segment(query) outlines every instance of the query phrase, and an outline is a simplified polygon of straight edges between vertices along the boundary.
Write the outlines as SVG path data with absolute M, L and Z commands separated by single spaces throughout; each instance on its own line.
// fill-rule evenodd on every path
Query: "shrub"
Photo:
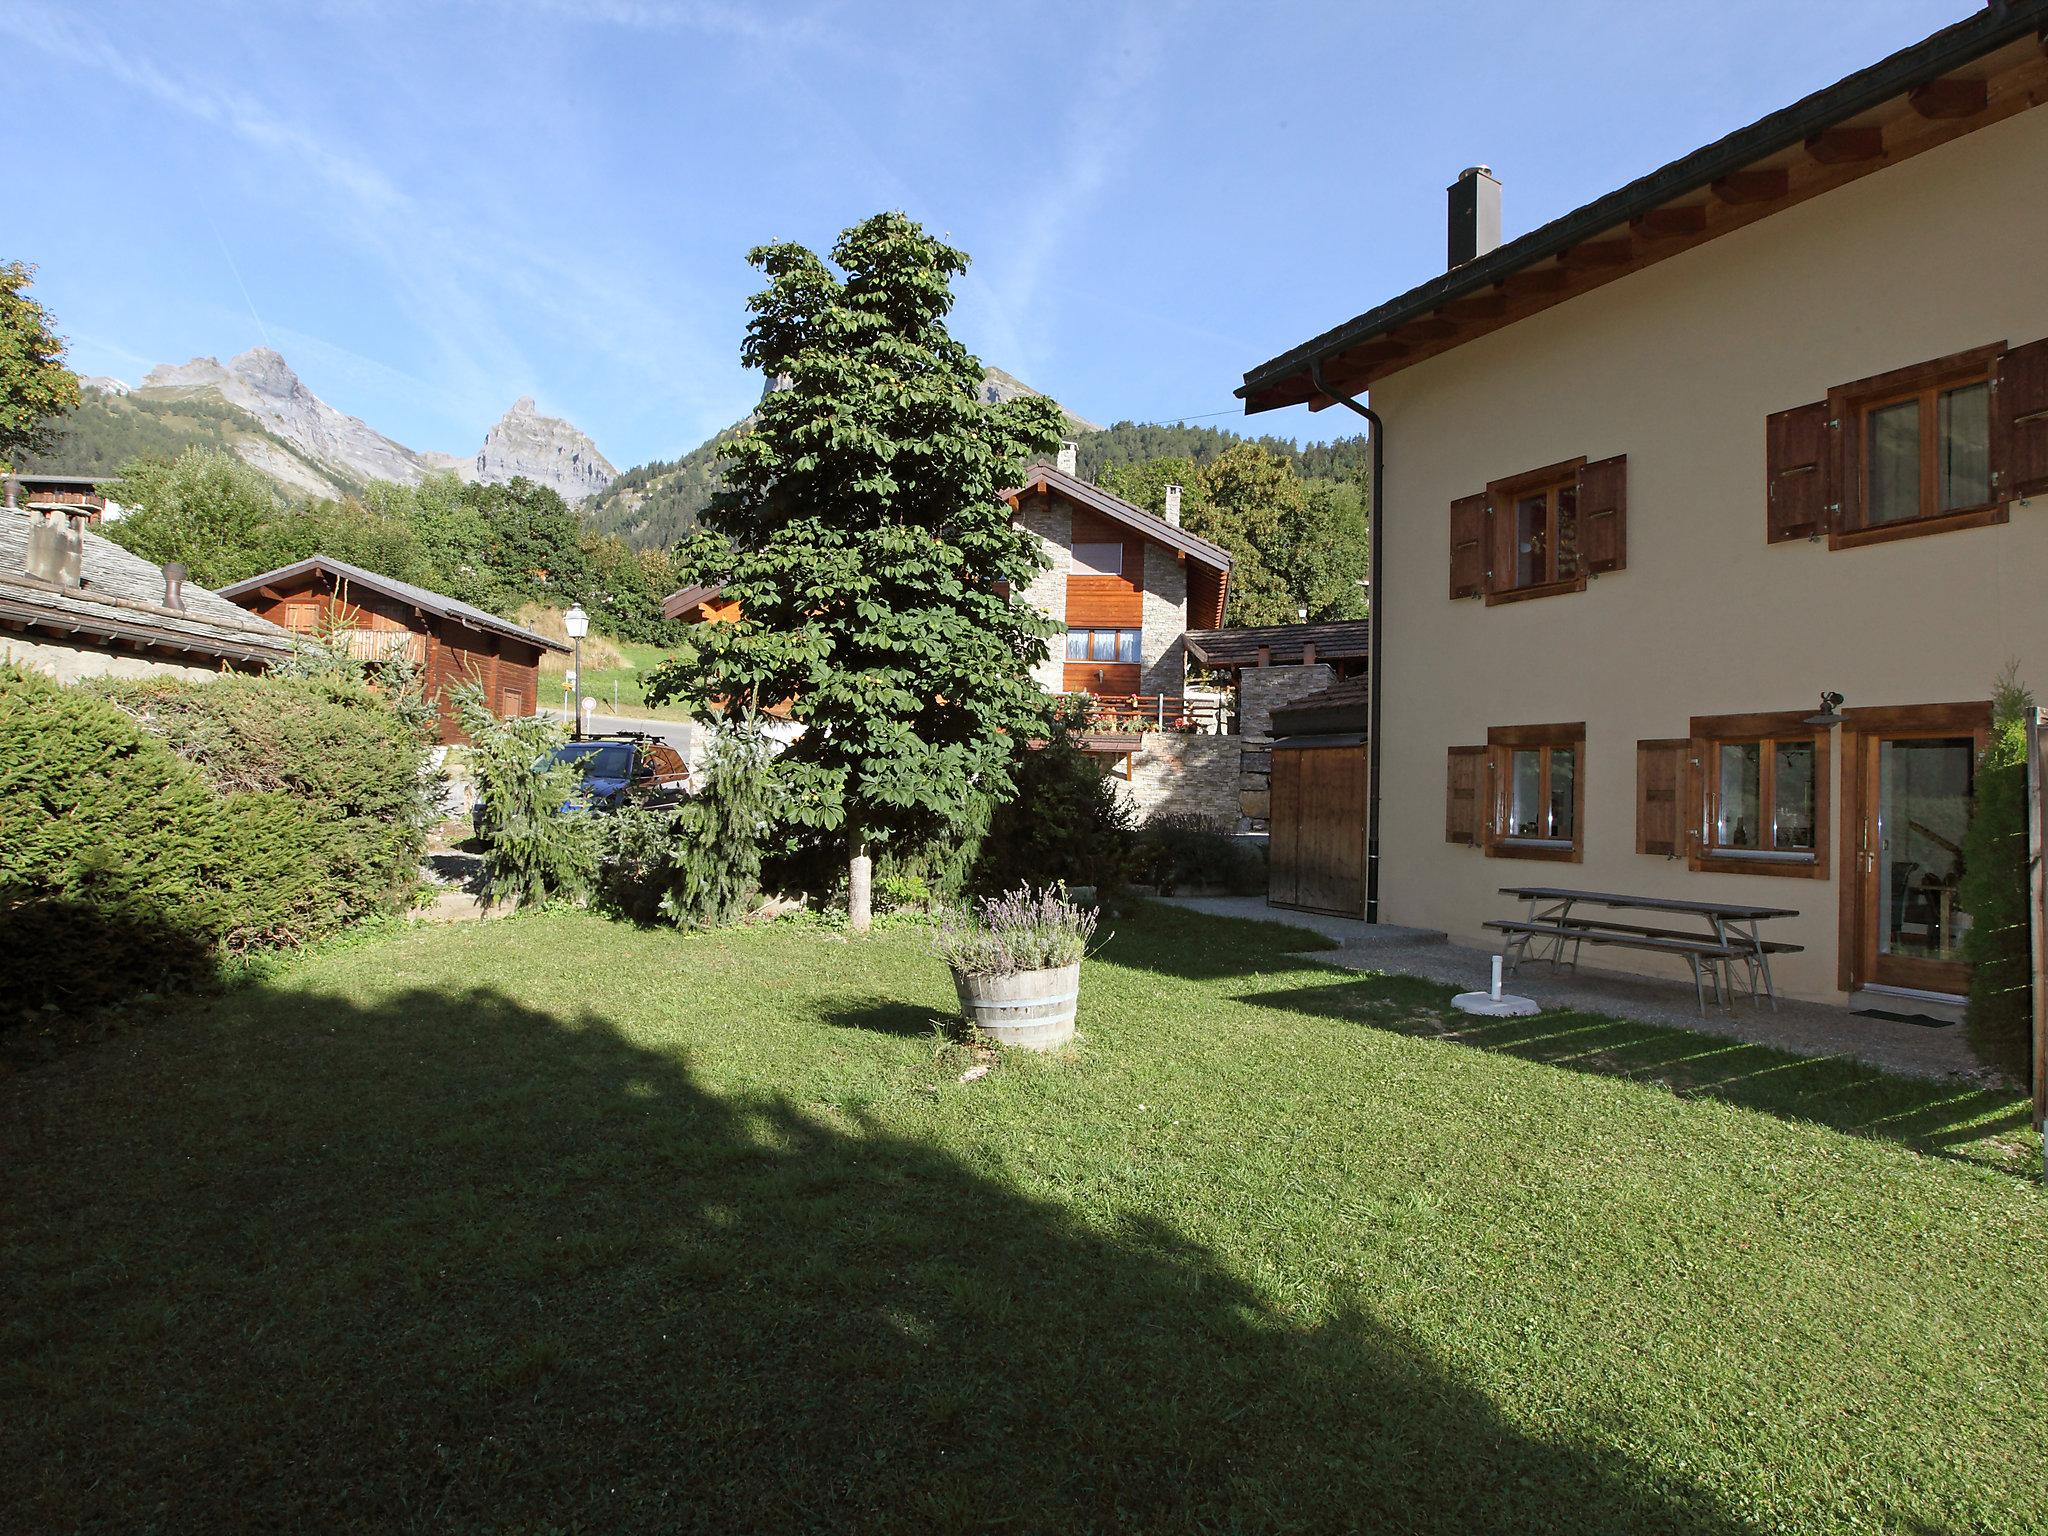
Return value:
M 2031 1072 L 2031 975 L 2028 858 L 2026 739 L 2033 699 L 2008 673 L 1995 692 L 1992 736 L 1976 777 L 1972 815 L 1964 840 L 1958 904 L 1972 918 L 1963 940 L 1964 953 L 1972 967 L 1965 1029 L 1978 1058 L 2025 1083 Z
M 1209 817 L 1187 814 L 1170 814 L 1150 818 L 1139 831 L 1137 865 L 1147 883 L 1153 884 L 1165 895 L 1180 889 L 1225 890 L 1238 895 L 1260 894 L 1266 889 L 1266 860 L 1257 844 L 1234 836 Z
M 1128 882 L 1135 843 L 1132 814 L 1106 775 L 1105 760 L 1083 753 L 1075 744 L 1065 721 L 1059 720 L 1041 747 L 1025 747 L 1015 773 L 1015 798 L 995 808 L 974 865 L 971 885 L 982 892 L 1008 891 L 1027 884 L 1091 886 L 1108 897 Z
M 481 807 L 474 830 L 484 846 L 482 880 L 488 900 L 532 904 L 559 898 L 577 899 L 590 892 L 597 872 L 599 834 L 591 815 L 563 814 L 563 806 L 577 796 L 583 780 L 575 767 L 554 762 L 550 754 L 566 740 L 566 726 L 543 717 L 499 718 L 489 710 L 480 687 L 467 683 L 451 691 L 461 726 L 470 739 L 469 766 Z
M 1063 893 L 1021 886 L 1008 894 L 981 899 L 966 917 L 955 914 L 944 919 L 934 939 L 935 950 L 947 964 L 966 975 L 997 976 L 1062 967 L 1080 962 L 1097 925 L 1096 913 L 1066 900 Z
M 668 814 L 628 808 L 605 818 L 599 886 L 605 904 L 635 921 L 649 922 L 660 916 L 685 927 L 717 927 L 736 920 L 754 906 L 761 893 L 760 879 L 773 799 L 766 741 L 755 731 L 737 727 L 718 730 L 706 745 L 696 797 Z
M 416 885 L 427 832 L 437 818 L 443 782 L 428 764 L 429 737 L 392 694 L 343 675 L 292 678 L 227 676 L 198 683 L 173 679 L 99 680 L 87 685 L 194 766 L 219 793 L 276 792 L 302 805 L 323 831 L 310 856 L 322 887 L 333 902 L 335 923 L 405 907 Z
M 140 991 L 186 986 L 210 979 L 222 957 L 318 937 L 337 928 L 347 913 L 324 878 L 319 854 L 327 832 L 311 805 L 282 789 L 259 787 L 218 793 L 204 774 L 105 698 L 14 667 L 0 666 L 0 956 L 5 956 L 0 1007 L 22 1011 L 92 1007 Z

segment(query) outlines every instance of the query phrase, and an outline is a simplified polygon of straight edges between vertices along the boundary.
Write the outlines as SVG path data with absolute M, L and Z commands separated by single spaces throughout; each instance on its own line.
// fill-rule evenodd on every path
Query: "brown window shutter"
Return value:
M 1829 405 L 1825 400 L 1772 414 L 1766 420 L 1767 456 L 1767 542 L 1774 543 L 1818 536 L 1827 531 L 1834 468 L 1828 433 Z
M 1682 855 L 1683 804 L 1690 744 L 1687 739 L 1639 740 L 1637 750 L 1636 852 L 1674 858 Z
M 1993 377 L 1993 407 L 1992 464 L 1996 498 L 2002 501 L 2048 492 L 2048 340 L 2040 340 L 2010 350 L 2000 357 Z
M 1626 455 L 1585 464 L 1578 472 L 1578 510 L 1581 563 L 1584 570 L 1595 574 L 1622 570 L 1626 563 Z
M 1453 599 L 1482 595 L 1487 586 L 1487 496 L 1482 493 L 1453 500 L 1450 509 L 1450 595 Z
M 1481 790 L 1486 748 L 1479 746 L 1449 748 L 1447 761 L 1446 842 L 1474 846 L 1480 841 L 1481 808 L 1483 801 Z

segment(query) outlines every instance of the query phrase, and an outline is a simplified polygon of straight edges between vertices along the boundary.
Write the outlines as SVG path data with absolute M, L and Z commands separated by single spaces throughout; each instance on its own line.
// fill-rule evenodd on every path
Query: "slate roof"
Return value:
M 82 530 L 81 588 L 71 588 L 39 580 L 24 571 L 31 515 L 21 511 L 0 511 L 0 621 L 62 636 L 81 636 L 264 665 L 289 655 L 295 642 L 289 631 L 256 616 L 211 591 L 187 582 L 183 590 L 184 611 L 164 607 L 164 576 L 161 567 L 88 529 Z
M 258 594 L 262 588 L 290 582 L 310 573 L 323 573 L 346 580 L 351 585 L 475 629 L 510 637 L 550 650 L 568 653 L 570 645 L 520 626 L 460 600 L 323 555 L 317 555 L 221 588 L 220 595 L 231 600 Z
M 1361 733 L 1369 729 L 1369 681 L 1361 677 L 1339 681 L 1327 688 L 1285 705 L 1277 706 L 1271 711 L 1271 732 L 1276 737 Z
M 1001 492 L 1005 499 L 1015 498 L 1028 490 L 1050 487 L 1068 499 L 1130 527 L 1149 538 L 1225 573 L 1232 568 L 1232 556 L 1223 547 L 1174 525 L 1074 475 L 1064 473 L 1052 464 L 1038 463 L 1027 468 L 1021 486 Z
M 1363 658 L 1369 654 L 1370 621 L 1361 620 L 1188 631 L 1185 638 L 1188 651 L 1206 666 L 1225 668 L 1256 666 L 1260 647 L 1270 647 L 1269 661 L 1284 664 L 1302 662 L 1306 644 L 1314 643 L 1318 660 Z

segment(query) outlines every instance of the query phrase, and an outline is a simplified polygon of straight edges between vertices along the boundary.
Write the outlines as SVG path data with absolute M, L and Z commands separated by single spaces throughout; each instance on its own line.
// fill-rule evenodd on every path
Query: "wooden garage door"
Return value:
M 1355 739 L 1327 745 L 1275 745 L 1271 761 L 1269 900 L 1275 905 L 1359 917 L 1365 904 L 1366 749 Z

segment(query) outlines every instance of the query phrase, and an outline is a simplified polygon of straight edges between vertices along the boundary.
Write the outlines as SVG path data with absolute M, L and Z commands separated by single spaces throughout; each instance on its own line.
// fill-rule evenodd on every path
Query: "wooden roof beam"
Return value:
M 1626 264 L 1635 254 L 1633 243 L 1627 236 L 1583 242 L 1569 249 L 1560 259 L 1566 267 L 1608 267 Z
M 1405 339 L 1421 341 L 1448 340 L 1460 334 L 1462 328 L 1452 320 L 1439 315 L 1431 315 L 1408 323 L 1400 328 L 1399 334 Z
M 1438 313 L 1452 320 L 1461 322 L 1502 318 L 1506 313 L 1508 306 L 1505 295 L 1496 292 L 1470 296 L 1453 301 L 1443 306 Z
M 1922 117 L 1930 119 L 1959 119 L 1973 116 L 1985 109 L 1988 101 L 1988 86 L 1984 80 L 1951 77 L 1929 82 L 1912 90 L 1908 96 L 1909 106 Z
M 1783 166 L 1733 172 L 1713 182 L 1710 190 L 1724 203 L 1738 205 L 1768 202 L 1784 198 L 1789 190 L 1789 174 Z
M 1844 126 L 1827 129 L 1808 138 L 1804 147 L 1809 157 L 1823 165 L 1840 165 L 1857 164 L 1881 158 L 1885 153 L 1881 126 Z
M 1704 233 L 1707 221 L 1707 210 L 1703 204 L 1654 208 L 1631 220 L 1632 227 L 1641 235 L 1658 238 L 1686 237 Z
M 1560 266 L 1524 270 L 1511 275 L 1503 282 L 1511 296 L 1560 293 L 1569 286 L 1571 274 Z

